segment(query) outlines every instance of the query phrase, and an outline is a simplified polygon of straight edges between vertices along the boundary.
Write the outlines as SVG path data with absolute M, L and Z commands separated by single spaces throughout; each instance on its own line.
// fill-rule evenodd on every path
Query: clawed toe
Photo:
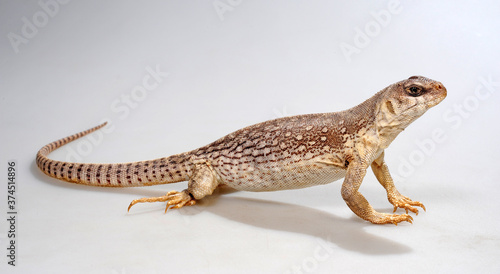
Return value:
M 373 220 L 371 220 L 372 223 L 379 224 L 391 224 L 398 225 L 398 223 L 406 221 L 412 224 L 413 222 L 413 217 L 407 214 L 400 214 L 402 215 L 394 214 L 380 214 L 378 217 Z
M 413 206 L 416 206 L 421 207 L 425 212 L 426 210 L 425 206 L 422 203 L 417 201 L 413 201 L 409 198 L 401 195 L 401 196 L 391 199 L 390 200 L 394 207 L 394 211 L 392 212 L 397 212 L 395 211 L 399 208 L 405 209 L 407 215 L 409 210 L 417 215 L 419 213 L 418 209 Z
M 169 208 L 180 208 L 184 206 L 190 206 L 195 204 L 197 202 L 185 191 L 180 192 L 174 191 L 169 191 L 165 196 L 148 198 L 144 198 L 133 200 L 128 207 L 128 212 L 132 206 L 138 203 L 166 202 L 165 214 Z

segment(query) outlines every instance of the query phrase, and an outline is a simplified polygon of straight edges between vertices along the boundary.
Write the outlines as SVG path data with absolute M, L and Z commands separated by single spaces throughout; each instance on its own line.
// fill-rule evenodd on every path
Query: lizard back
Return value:
M 239 130 L 193 152 L 192 158 L 194 162 L 207 161 L 217 173 L 219 182 L 239 190 L 252 191 L 272 191 L 280 189 L 294 189 L 329 183 L 345 177 L 351 152 L 359 137 L 366 134 L 367 125 L 374 120 L 374 106 L 379 95 L 377 94 L 365 102 L 351 109 L 342 112 L 302 115 L 280 118 L 253 125 Z

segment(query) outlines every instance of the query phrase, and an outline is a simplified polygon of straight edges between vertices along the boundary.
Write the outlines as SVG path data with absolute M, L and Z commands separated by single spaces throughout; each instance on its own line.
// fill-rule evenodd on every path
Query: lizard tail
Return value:
M 51 152 L 60 147 L 95 131 L 105 126 L 107 122 L 87 130 L 61 139 L 48 144 L 43 147 L 37 152 L 36 163 L 40 170 L 51 177 L 68 182 L 95 186 L 110 187 L 121 187 L 144 186 L 179 182 L 188 180 L 192 172 L 188 153 L 179 154 L 168 157 L 152 160 L 127 163 L 101 164 L 64 162 L 50 159 L 46 156 Z

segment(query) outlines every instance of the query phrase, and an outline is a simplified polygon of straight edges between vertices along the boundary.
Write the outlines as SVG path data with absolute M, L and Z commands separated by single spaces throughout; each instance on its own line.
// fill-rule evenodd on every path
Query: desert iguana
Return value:
M 179 208 L 186 205 L 194 205 L 196 201 L 212 193 L 219 186 L 225 185 L 238 190 L 253 191 L 272 191 L 302 188 L 329 183 L 344 178 L 341 190 L 341 195 L 351 210 L 361 218 L 376 224 L 397 223 L 404 221 L 412 222 L 413 218 L 408 214 L 408 210 L 418 214 L 418 210 L 414 206 L 425 208 L 423 204 L 401 195 L 395 187 L 384 158 L 384 151 L 400 132 L 429 109 L 442 101 L 446 96 L 447 90 L 441 83 L 421 76 L 413 76 L 402 81 L 392 84 L 357 106 L 341 112 L 301 115 L 275 119 L 240 129 L 210 144 L 192 151 L 154 160 L 125 163 L 102 164 L 62 162 L 46 158 L 50 152 L 66 144 L 101 128 L 104 124 L 48 144 L 40 149 L 36 158 L 37 165 L 47 175 L 68 182 L 95 186 L 112 187 L 144 186 L 188 181 L 188 188 L 180 192 L 172 191 L 161 197 L 145 198 L 132 201 L 129 208 L 137 203 L 152 202 L 167 202 L 166 208 Z M 370 165 L 379 182 L 386 189 L 389 201 L 395 208 L 404 208 L 407 214 L 389 214 L 376 212 L 358 190 Z

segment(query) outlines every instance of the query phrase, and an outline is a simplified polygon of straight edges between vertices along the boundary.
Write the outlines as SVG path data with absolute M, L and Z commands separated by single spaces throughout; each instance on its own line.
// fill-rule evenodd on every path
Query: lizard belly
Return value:
M 229 166 L 224 165 L 216 168 L 221 184 L 229 186 L 238 190 L 251 191 L 271 191 L 287 189 L 296 189 L 319 185 L 327 184 L 345 177 L 346 173 L 346 169 L 338 166 L 326 164 L 311 160 L 301 162 L 276 165 L 269 163 L 252 165 L 252 164 L 233 165 Z

